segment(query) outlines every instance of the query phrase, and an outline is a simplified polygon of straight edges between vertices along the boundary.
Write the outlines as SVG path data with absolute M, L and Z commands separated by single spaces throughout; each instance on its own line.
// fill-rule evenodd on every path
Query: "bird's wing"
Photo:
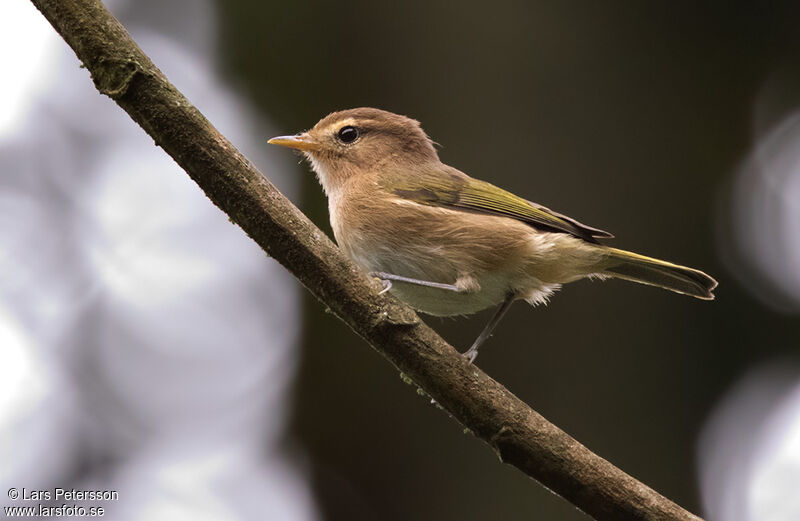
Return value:
M 613 238 L 612 234 L 599 229 L 587 226 L 573 219 L 542 206 L 524 199 L 484 181 L 474 179 L 453 168 L 442 165 L 438 169 L 421 168 L 412 173 L 408 172 L 383 172 L 379 179 L 382 187 L 398 196 L 422 204 L 445 207 L 514 218 L 539 229 L 569 233 L 590 242 L 597 242 L 596 238 Z

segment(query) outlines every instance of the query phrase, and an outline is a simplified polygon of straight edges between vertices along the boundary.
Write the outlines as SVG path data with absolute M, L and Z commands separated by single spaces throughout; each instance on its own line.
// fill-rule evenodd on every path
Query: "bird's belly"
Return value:
M 415 309 L 424 313 L 437 316 L 468 315 L 499 304 L 505 298 L 506 292 L 500 285 L 488 285 L 484 279 L 481 289 L 474 291 L 462 291 L 458 292 L 436 288 L 427 287 L 401 282 L 393 282 L 391 293 Z
M 438 316 L 467 315 L 496 305 L 503 301 L 508 293 L 511 281 L 509 275 L 499 272 L 484 272 L 477 274 L 465 274 L 457 262 L 453 262 L 436 248 L 428 248 L 424 251 L 407 252 L 393 248 L 372 248 L 365 250 L 357 248 L 345 248 L 349 256 L 369 272 L 382 272 L 428 282 L 433 282 L 453 285 L 467 277 L 474 277 L 473 282 L 477 282 L 476 289 L 467 288 L 460 291 L 455 291 L 399 281 L 392 281 L 391 293 L 415 309 L 427 314 Z
M 398 204 L 390 218 L 376 212 L 368 219 L 341 220 L 343 213 L 333 206 L 331 212 L 332 227 L 338 243 L 349 257 L 369 272 L 382 272 L 423 281 L 457 285 L 463 291 L 453 291 L 397 281 L 392 282 L 392 294 L 418 310 L 431 315 L 444 316 L 470 314 L 501 303 L 510 294 L 534 304 L 542 303 L 564 282 L 568 282 L 581 276 L 564 258 L 581 260 L 585 254 L 580 247 L 581 240 L 561 233 L 541 233 L 518 221 L 502 217 L 467 213 L 413 204 Z

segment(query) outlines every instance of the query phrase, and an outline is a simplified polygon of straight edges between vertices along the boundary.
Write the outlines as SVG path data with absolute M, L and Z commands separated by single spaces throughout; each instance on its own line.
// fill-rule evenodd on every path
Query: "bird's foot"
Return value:
M 378 293 L 379 296 L 382 295 L 391 290 L 392 286 L 392 284 L 391 280 L 382 279 L 378 279 L 384 284 L 384 288 Z
M 472 364 L 477 357 L 478 355 L 478 351 L 477 346 L 472 345 L 472 347 L 463 353 L 462 354 L 463 357 L 467 359 L 468 363 L 468 364 Z

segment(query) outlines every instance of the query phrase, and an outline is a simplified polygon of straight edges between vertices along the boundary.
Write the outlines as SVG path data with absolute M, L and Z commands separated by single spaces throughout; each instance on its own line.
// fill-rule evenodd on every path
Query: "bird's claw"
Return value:
M 467 359 L 468 363 L 468 364 L 472 365 L 478 354 L 478 350 L 470 348 L 470 349 L 463 353 L 462 356 Z
M 392 287 L 392 283 L 391 280 L 381 279 L 379 277 L 378 281 L 379 280 L 384 284 L 384 288 L 378 293 L 379 296 L 384 294 L 389 291 Z

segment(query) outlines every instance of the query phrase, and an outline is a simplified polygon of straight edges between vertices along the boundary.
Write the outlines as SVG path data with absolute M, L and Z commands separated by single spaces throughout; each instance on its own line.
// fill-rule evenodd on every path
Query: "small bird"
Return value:
M 331 113 L 306 132 L 272 138 L 267 143 L 298 149 L 308 159 L 328 199 L 330 221 L 336 241 L 346 255 L 372 275 L 383 281 L 388 291 L 417 310 L 435 316 L 468 315 L 492 306 L 498 306 L 494 315 L 464 356 L 471 362 L 513 302 L 521 299 L 533 305 L 544 303 L 562 284 L 585 278 L 596 279 L 617 278 L 655 286 L 706 300 L 714 299 L 715 280 L 701 271 L 600 244 L 600 239 L 612 239 L 612 234 L 589 226 L 464 173 L 441 162 L 432 142 L 417 120 L 374 108 L 358 108 Z

